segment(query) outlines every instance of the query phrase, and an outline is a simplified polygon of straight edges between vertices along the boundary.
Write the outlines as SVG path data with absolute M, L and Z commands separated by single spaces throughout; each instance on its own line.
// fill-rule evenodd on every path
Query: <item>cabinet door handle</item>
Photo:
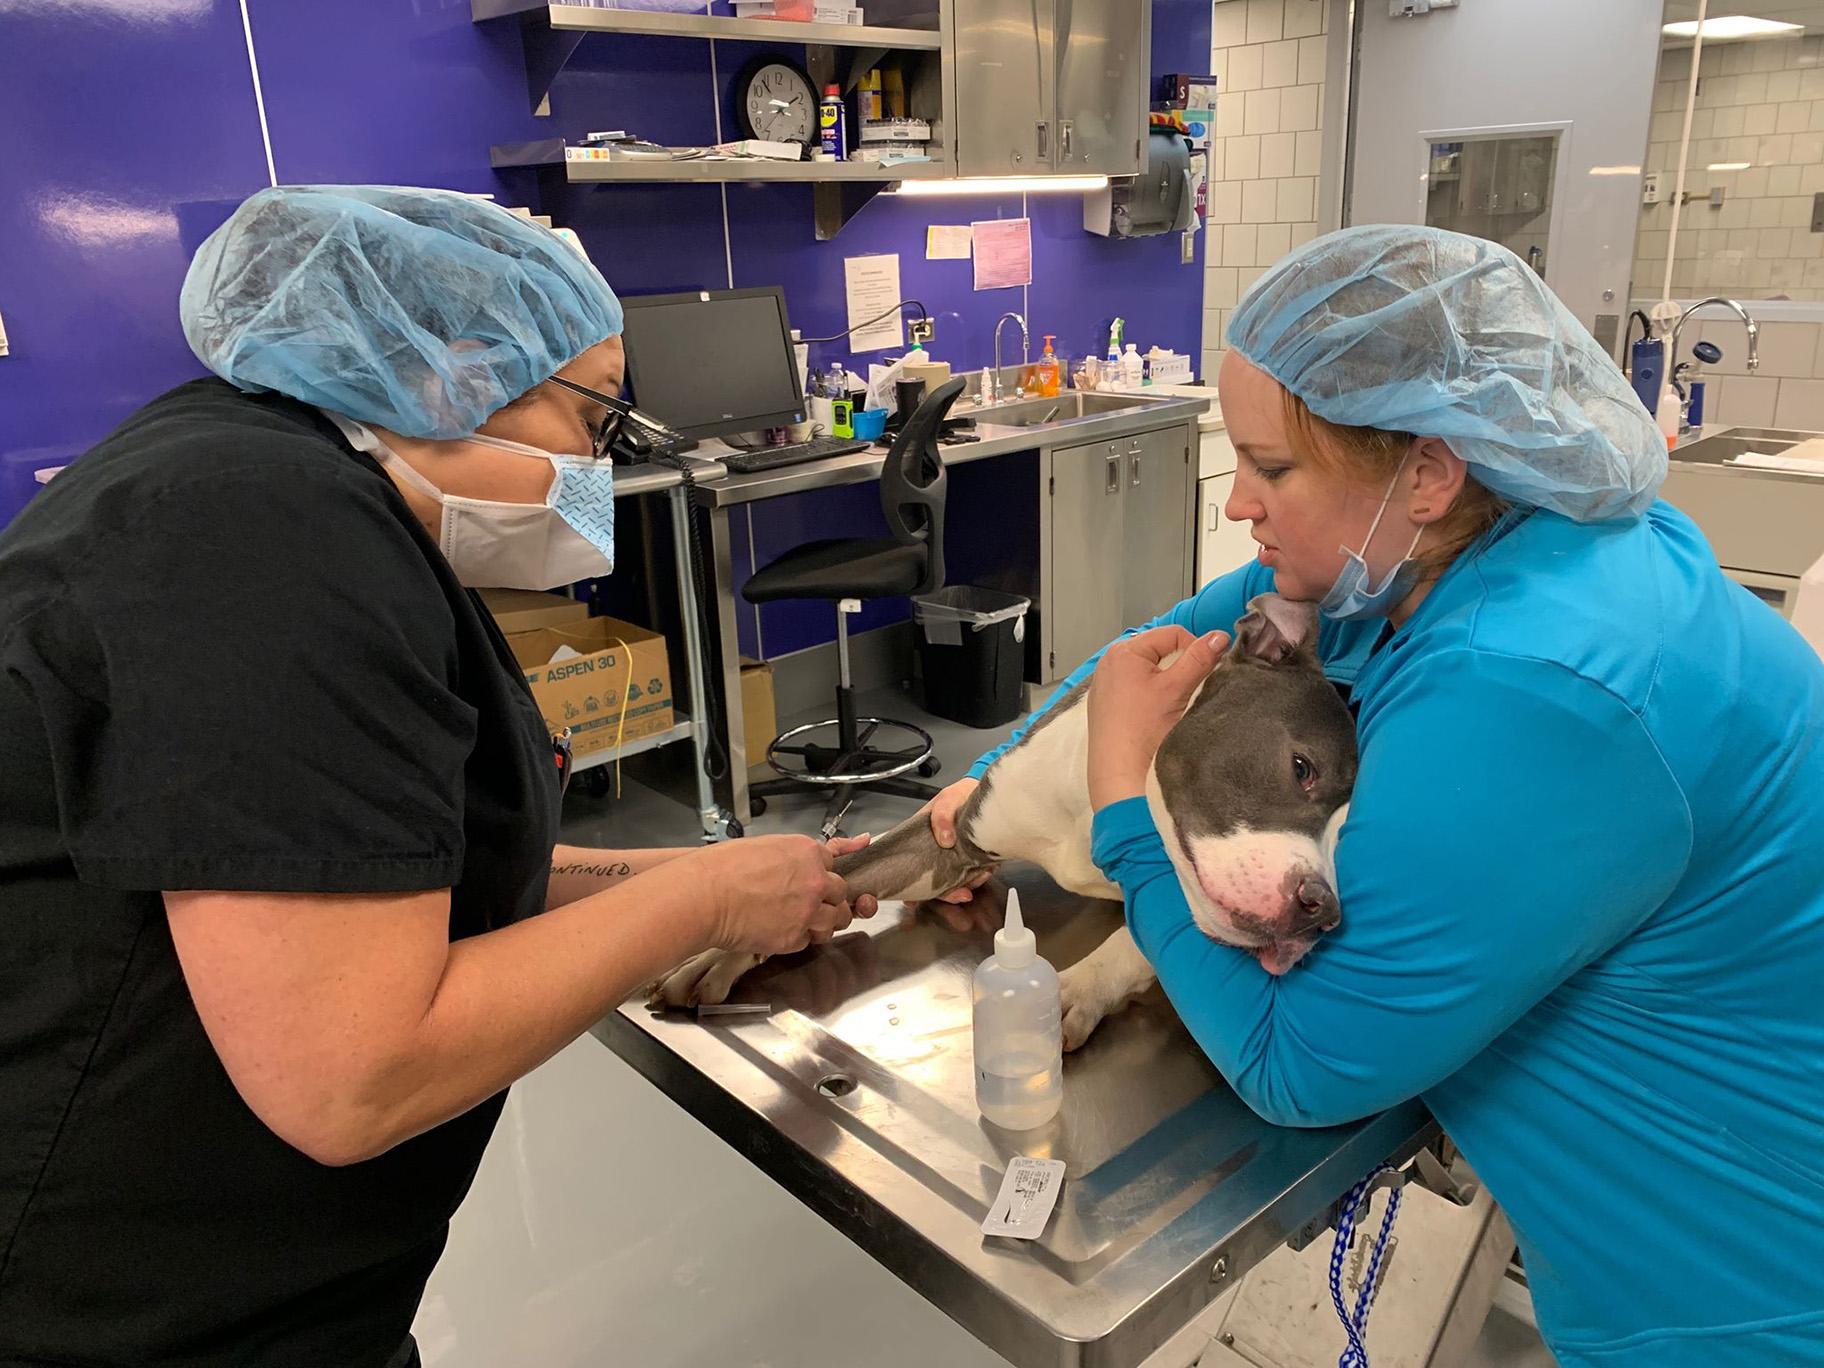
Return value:
M 1048 146 L 1048 121 L 1039 121 L 1036 126 L 1037 134 L 1037 154 L 1040 159 L 1049 157 Z
M 1119 455 L 1111 455 L 1105 459 L 1105 494 L 1118 494 L 1121 487 L 1121 459 Z
M 1206 530 L 1212 532 L 1219 530 L 1220 508 L 1213 503 L 1209 506 Z
M 1072 141 L 1073 123 L 1069 120 L 1062 120 L 1060 124 L 1060 149 L 1062 157 L 1068 162 L 1072 154 Z
M 1133 487 L 1139 487 L 1141 483 L 1142 462 L 1140 454 L 1136 451 L 1130 451 L 1129 455 L 1130 467 L 1130 482 Z

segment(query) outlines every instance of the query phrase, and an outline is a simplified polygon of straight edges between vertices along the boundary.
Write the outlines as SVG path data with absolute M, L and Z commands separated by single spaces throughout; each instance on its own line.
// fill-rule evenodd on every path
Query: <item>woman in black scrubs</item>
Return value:
M 370 187 L 290 187 L 256 194 L 199 251 L 183 293 L 186 336 L 219 377 L 188 383 L 149 403 L 55 481 L 0 539 L 0 1363 L 333 1365 L 362 1368 L 414 1363 L 411 1316 L 511 1084 L 660 972 L 711 946 L 780 952 L 827 939 L 854 916 L 825 847 L 796 836 L 685 850 L 582 851 L 554 845 L 560 810 L 551 739 L 503 640 L 469 585 L 554 586 L 609 570 L 612 552 L 610 410 L 585 392 L 616 394 L 623 370 L 618 301 L 590 264 L 542 227 L 460 194 Z

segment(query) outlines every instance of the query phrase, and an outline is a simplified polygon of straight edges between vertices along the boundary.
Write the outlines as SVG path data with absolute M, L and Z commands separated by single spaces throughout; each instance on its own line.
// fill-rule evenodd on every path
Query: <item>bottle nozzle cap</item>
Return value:
M 1017 889 L 1010 889 L 1008 894 L 1004 927 L 995 933 L 994 942 L 996 958 L 1005 966 L 1018 968 L 1036 960 L 1036 938 L 1033 932 L 1025 927 L 1020 911 Z

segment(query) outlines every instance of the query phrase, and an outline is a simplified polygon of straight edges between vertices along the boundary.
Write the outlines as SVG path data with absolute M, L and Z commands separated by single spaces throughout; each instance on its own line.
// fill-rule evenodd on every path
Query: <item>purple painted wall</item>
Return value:
M 0 306 L 12 352 L 0 361 L 0 524 L 7 520 L 33 488 L 31 469 L 59 463 L 95 442 L 144 400 L 198 372 L 178 326 L 174 301 L 194 243 L 240 199 L 267 181 L 238 9 L 231 1 L 138 6 L 23 5 L 0 8 L 0 262 Z
M 696 142 L 734 133 L 728 87 L 751 45 L 717 44 L 718 87 L 705 41 L 590 37 L 553 91 L 551 119 L 531 116 L 515 26 L 471 24 L 467 0 L 247 0 L 278 181 L 394 182 L 493 192 L 505 202 L 533 204 L 576 229 L 612 284 L 627 294 L 726 284 L 782 284 L 796 325 L 815 337 L 844 327 L 843 258 L 897 251 L 906 294 L 923 299 L 939 320 L 934 354 L 963 369 L 988 362 L 994 319 L 1020 309 L 1069 356 L 1102 346 L 1110 317 L 1125 315 L 1134 339 L 1197 354 L 1201 322 L 1201 265 L 1179 266 L 1177 237 L 1117 244 L 1083 233 L 1076 197 L 874 201 L 831 243 L 815 242 L 808 186 L 728 186 L 726 241 L 721 190 L 702 186 L 573 187 L 526 172 L 497 176 L 486 167 L 490 143 L 623 126 L 669 142 Z M 176 297 L 190 252 L 238 200 L 268 181 L 239 7 L 235 0 L 162 0 L 140 6 L 29 5 L 0 7 L 0 118 L 12 133 L 0 175 L 0 305 L 14 353 L 0 361 L 0 523 L 31 491 L 30 469 L 76 456 L 148 398 L 199 371 L 176 324 Z M 924 260 L 926 226 L 1024 214 L 1033 218 L 1034 282 L 1030 290 L 972 291 L 969 263 Z M 880 528 L 876 490 L 865 486 L 772 502 L 755 508 L 752 556 L 760 563 L 805 538 Z M 1209 48 L 1210 0 L 1153 0 L 1154 72 L 1203 68 Z M 823 605 L 781 604 L 743 622 L 743 647 L 775 655 L 831 637 Z M 971 516 L 953 518 L 952 578 L 1005 578 L 1029 548 L 1031 528 L 1006 532 L 999 564 L 961 530 Z M 959 480 L 972 504 L 1017 506 L 1020 474 L 1011 467 Z M 872 608 L 866 626 L 905 616 L 903 603 Z M 740 561 L 748 557 L 746 518 L 738 519 Z M 846 354 L 830 346 L 814 356 L 824 364 Z

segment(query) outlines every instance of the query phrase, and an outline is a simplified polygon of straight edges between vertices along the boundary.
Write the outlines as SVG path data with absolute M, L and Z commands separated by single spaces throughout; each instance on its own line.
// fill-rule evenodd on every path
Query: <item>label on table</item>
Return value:
M 1010 1164 L 999 1191 L 981 1228 L 985 1234 L 1035 1240 L 1041 1235 L 1060 1194 L 1066 1168 L 1064 1161 L 1017 1156 Z

